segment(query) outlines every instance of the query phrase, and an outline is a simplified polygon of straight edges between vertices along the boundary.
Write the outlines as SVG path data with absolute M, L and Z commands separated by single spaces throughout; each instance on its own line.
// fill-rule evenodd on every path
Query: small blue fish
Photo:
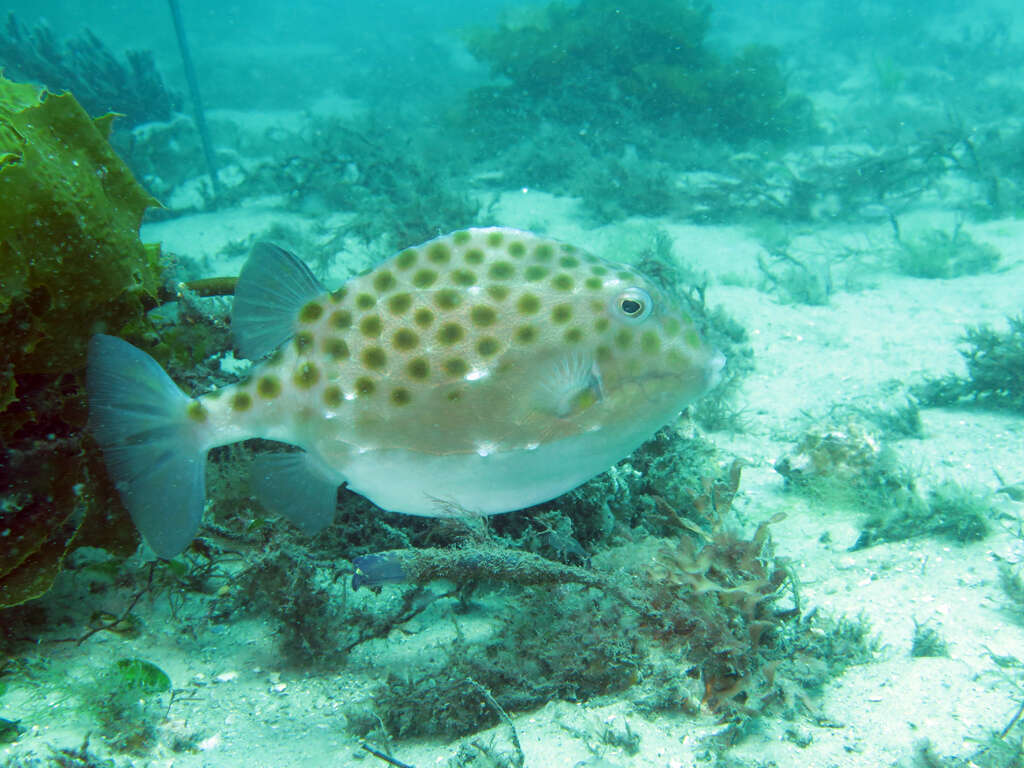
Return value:
M 87 380 L 91 425 L 123 500 L 139 530 L 158 556 L 174 557 L 195 537 L 203 515 L 205 457 L 210 448 L 259 436 L 303 449 L 258 457 L 254 485 L 259 499 L 313 533 L 333 520 L 337 486 L 345 484 L 386 510 L 416 515 L 494 514 L 528 507 L 563 494 L 623 458 L 713 384 L 724 359 L 701 341 L 691 319 L 640 273 L 559 242 L 514 229 L 465 229 L 406 250 L 330 293 L 298 258 L 272 245 L 258 244 L 242 271 L 236 289 L 232 325 L 241 354 L 258 362 L 247 380 L 194 398 L 183 393 L 150 356 L 117 338 L 99 334 L 91 340 Z

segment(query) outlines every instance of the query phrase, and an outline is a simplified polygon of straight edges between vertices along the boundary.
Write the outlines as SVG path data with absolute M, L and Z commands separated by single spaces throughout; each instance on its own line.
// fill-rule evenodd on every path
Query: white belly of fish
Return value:
M 555 498 L 607 469 L 642 443 L 650 433 L 645 431 L 626 436 L 620 433 L 612 440 L 604 440 L 594 433 L 574 436 L 526 450 L 487 453 L 432 455 L 394 448 L 368 451 L 350 456 L 341 470 L 350 489 L 365 496 L 385 510 L 424 516 L 490 515 L 524 508 Z

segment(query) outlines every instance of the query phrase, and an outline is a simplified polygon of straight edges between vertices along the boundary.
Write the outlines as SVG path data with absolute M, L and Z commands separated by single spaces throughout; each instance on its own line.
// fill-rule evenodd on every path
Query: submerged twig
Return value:
M 998 737 L 1001 739 L 1006 737 L 1009 732 L 1024 714 L 1024 701 L 1023 699 L 1020 706 L 1017 710 L 1015 714 L 1008 724 L 999 732 Z
M 148 311 L 164 304 L 179 301 L 185 291 L 194 293 L 201 298 L 224 296 L 233 296 L 238 279 L 236 276 L 205 278 L 179 283 L 172 286 L 162 286 L 155 297 L 151 296 L 140 296 L 144 309 Z
M 509 729 L 511 742 L 515 751 L 515 755 L 512 761 L 514 768 L 523 768 L 525 761 L 525 757 L 519 740 L 517 731 L 511 719 L 505 711 L 496 700 L 488 688 L 470 677 L 466 680 L 479 691 Z
M 397 760 L 363 742 L 360 747 L 372 755 L 397 768 L 415 768 L 414 766 Z

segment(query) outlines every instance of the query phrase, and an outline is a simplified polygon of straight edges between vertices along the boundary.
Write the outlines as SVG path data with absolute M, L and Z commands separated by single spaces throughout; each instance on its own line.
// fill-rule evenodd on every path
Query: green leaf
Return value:
M 0 743 L 10 743 L 16 741 L 24 729 L 19 725 L 19 721 L 11 720 L 0 718 Z
M 150 694 L 165 692 L 171 689 L 171 682 L 169 676 L 160 668 L 150 662 L 136 658 L 131 659 L 122 659 L 116 663 L 116 673 L 124 683 L 145 693 Z

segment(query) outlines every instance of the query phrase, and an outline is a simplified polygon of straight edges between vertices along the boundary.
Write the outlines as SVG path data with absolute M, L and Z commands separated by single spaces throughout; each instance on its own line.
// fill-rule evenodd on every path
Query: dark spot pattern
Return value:
M 437 338 L 440 343 L 447 345 L 453 345 L 461 341 L 465 336 L 465 331 L 463 327 L 457 323 L 450 322 L 442 325 L 437 332 Z
M 309 361 L 307 361 L 299 364 L 294 373 L 293 379 L 296 386 L 301 389 L 308 389 L 316 385 L 320 378 L 320 371 L 316 364 Z
M 325 404 L 329 407 L 336 408 L 340 406 L 343 402 L 343 394 L 340 388 L 336 385 L 330 385 L 324 389 L 323 396 Z
M 465 360 L 461 358 L 448 358 L 442 362 L 442 368 L 446 374 L 452 377 L 462 377 L 468 372 L 469 367 Z
M 302 307 L 299 313 L 299 321 L 305 323 L 311 323 L 316 321 L 322 316 L 324 309 L 322 305 L 316 301 L 310 301 Z
M 388 310 L 393 314 L 398 315 L 404 314 L 412 306 L 412 296 L 408 293 L 398 293 L 389 297 L 387 301 Z
M 354 383 L 355 393 L 360 396 L 369 396 L 375 393 L 376 387 L 376 383 L 372 378 L 363 376 L 356 379 Z
M 401 270 L 406 270 L 417 264 L 418 256 L 416 249 L 407 249 L 397 254 L 395 261 L 395 266 Z
M 487 336 L 478 340 L 476 348 L 478 353 L 483 357 L 491 357 L 497 354 L 500 350 L 501 346 L 499 340 L 493 337 Z
M 495 309 L 488 305 L 475 305 L 470 310 L 470 319 L 476 326 L 483 327 L 489 327 L 497 323 L 498 315 Z
M 387 363 L 387 354 L 381 347 L 375 346 L 371 346 L 364 349 L 361 353 L 360 358 L 364 366 L 373 370 L 380 370 L 386 367 Z
M 272 399 L 280 395 L 282 389 L 280 380 L 276 376 L 266 375 L 259 378 L 256 386 L 258 394 L 265 399 Z
M 244 412 L 249 410 L 252 406 L 253 401 L 251 395 L 246 392 L 237 392 L 231 398 L 230 403 L 232 410 L 238 412 Z
M 349 358 L 350 352 L 349 347 L 343 339 L 335 337 L 330 337 L 324 340 L 323 349 L 326 356 L 336 361 Z
M 451 258 L 451 252 L 449 247 L 444 242 L 435 242 L 428 247 L 427 252 L 427 257 L 430 262 L 437 264 L 447 264 Z
M 430 374 L 430 369 L 429 362 L 424 357 L 418 357 L 411 360 L 406 367 L 406 371 L 409 377 L 418 380 L 424 380 L 428 378 Z
M 536 295 L 528 293 L 524 293 L 519 298 L 517 302 L 517 309 L 522 314 L 535 314 L 540 310 L 541 304 L 540 300 Z
M 394 288 L 397 282 L 393 274 L 389 271 L 385 269 L 381 269 L 374 274 L 373 279 L 374 288 L 380 293 L 384 293 Z
M 408 351 L 413 349 L 419 344 L 419 337 L 413 330 L 406 328 L 400 328 L 392 335 L 392 344 L 397 350 L 404 351 Z
M 312 333 L 307 331 L 302 331 L 295 334 L 293 341 L 296 348 L 300 353 L 307 352 L 312 346 L 314 341 L 314 337 Z
M 362 334 L 367 337 L 378 337 L 382 330 L 382 319 L 377 315 L 369 315 L 362 318 L 360 321 L 359 327 Z

